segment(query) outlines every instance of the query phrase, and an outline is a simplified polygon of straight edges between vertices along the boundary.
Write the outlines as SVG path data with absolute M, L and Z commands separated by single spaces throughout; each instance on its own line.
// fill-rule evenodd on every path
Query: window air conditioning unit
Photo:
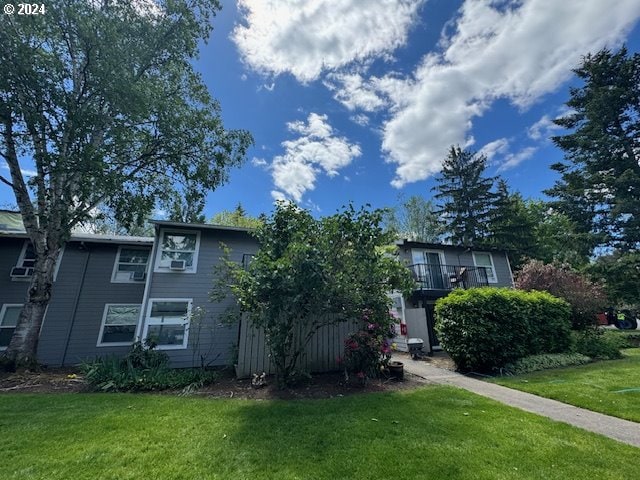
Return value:
M 136 281 L 144 281 L 146 277 L 146 272 L 140 272 L 136 271 L 131 273 L 131 280 Z
M 170 265 L 170 270 L 179 271 L 184 271 L 186 268 L 186 261 L 184 260 L 171 260 Z
M 32 276 L 34 271 L 34 267 L 20 267 L 16 266 L 11 269 L 10 276 L 13 278 L 27 278 Z

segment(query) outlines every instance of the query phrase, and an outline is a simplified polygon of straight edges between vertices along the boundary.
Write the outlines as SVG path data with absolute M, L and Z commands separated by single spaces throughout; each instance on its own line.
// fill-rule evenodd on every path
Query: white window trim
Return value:
M 483 254 L 488 255 L 491 263 L 491 267 L 493 272 L 493 280 L 490 279 L 488 275 L 487 274 L 487 279 L 488 283 L 497 284 L 498 282 L 498 278 L 494 263 L 492 254 L 489 252 L 485 252 L 479 251 L 477 252 L 473 251 L 472 254 L 473 261 L 476 268 L 481 267 L 487 267 L 483 265 L 478 265 L 476 262 L 476 254 Z
M 7 308 L 12 307 L 24 307 L 24 304 L 3 304 L 1 308 L 0 309 L 0 328 L 2 328 L 1 325 L 6 313 Z M 7 349 L 7 347 L 4 347 L 0 346 L 0 351 L 3 351 Z
M 154 273 L 193 274 L 197 273 L 197 268 L 200 245 L 200 230 L 174 229 L 160 229 L 158 236 L 158 246 L 154 266 Z M 196 244 L 192 264 L 190 267 L 186 267 L 184 271 L 172 270 L 168 267 L 161 265 L 161 258 L 163 250 L 163 239 L 165 234 L 196 234 Z
M 97 342 L 96 347 L 108 347 L 127 346 L 131 346 L 134 342 L 136 338 L 137 324 L 138 323 L 137 318 L 133 324 L 136 328 L 133 338 L 131 342 L 102 342 L 104 331 L 106 324 L 106 320 L 109 308 L 113 306 L 138 306 L 142 311 L 142 305 L 133 303 L 106 303 L 103 314 L 100 328 Z
M 62 259 L 65 250 L 65 246 L 63 245 L 58 256 L 55 267 L 54 266 L 53 281 L 55 282 L 57 278 L 58 272 Z M 26 254 L 27 247 L 31 240 L 26 239 L 23 245 L 22 249 L 15 266 L 18 267 L 22 266 L 22 263 Z M 11 281 L 16 282 L 30 282 L 32 277 L 28 277 L 20 278 L 11 277 Z
M 185 332 L 182 345 L 157 345 L 156 350 L 180 350 L 188 348 L 188 341 L 190 326 L 190 321 L 193 299 L 191 298 L 149 298 L 147 301 L 142 339 L 143 341 L 147 339 L 148 335 L 148 329 L 150 325 L 156 325 L 150 323 L 150 315 L 153 303 L 156 302 L 187 302 L 187 311 L 185 321 Z
M 445 254 L 444 250 L 428 249 L 412 249 L 412 264 L 414 259 L 413 254 L 413 252 L 416 251 L 421 253 L 423 258 L 421 263 L 426 264 L 427 264 L 425 256 L 425 253 L 437 253 L 439 256 L 441 265 L 445 265 Z
M 147 247 L 140 246 L 126 245 L 120 245 L 118 248 L 112 273 L 111 279 L 111 283 L 123 283 L 142 284 L 143 282 L 139 281 L 135 281 L 131 279 L 116 279 L 121 252 L 123 248 L 127 249 L 138 250 L 145 250 L 149 251 L 149 256 L 145 268 L 145 272 L 148 277 L 149 273 L 149 265 L 151 262 L 151 249 Z M 146 283 L 146 277 L 145 280 Z

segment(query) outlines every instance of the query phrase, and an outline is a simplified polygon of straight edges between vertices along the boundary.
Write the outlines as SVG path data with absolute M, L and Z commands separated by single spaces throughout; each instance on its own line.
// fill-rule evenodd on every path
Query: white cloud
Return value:
M 37 176 L 37 171 L 32 169 L 21 168 L 20 171 L 23 176 L 25 178 Z M 5 170 L 10 171 L 9 166 L 6 162 L 2 164 L 2 169 Z
M 502 155 L 506 154 L 509 148 L 509 140 L 505 138 L 501 138 L 484 145 L 478 152 L 478 154 L 486 156 L 488 161 L 490 161 L 498 154 Z
M 408 183 L 424 179 L 440 170 L 442 161 L 450 145 L 467 143 L 474 118 L 482 115 L 496 99 L 505 98 L 521 109 L 526 108 L 542 96 L 556 89 L 572 75 L 572 69 L 579 65 L 582 55 L 619 44 L 640 15 L 640 3 L 636 0 L 621 0 L 614 2 L 571 0 L 531 0 L 506 2 L 502 0 L 466 0 L 460 10 L 453 34 L 442 38 L 443 53 L 426 55 L 411 77 L 400 83 L 397 78 L 391 78 L 388 96 L 394 101 L 391 118 L 384 124 L 382 147 L 390 162 L 397 164 L 396 173 L 391 185 L 399 188 Z M 523 160 L 516 154 L 507 163 L 507 169 Z
M 344 137 L 335 136 L 333 129 L 329 123 L 327 116 L 314 113 L 310 113 L 306 122 L 301 121 L 291 122 L 287 124 L 289 131 L 298 135 L 295 139 L 282 142 L 285 151 L 282 155 L 276 156 L 270 166 L 276 190 L 272 192 L 272 197 L 276 200 L 288 198 L 300 203 L 305 192 L 314 189 L 317 176 L 323 172 L 330 177 L 338 175 L 338 171 L 351 163 L 353 159 L 361 155 L 360 147 L 356 144 L 352 144 Z
M 292 74 L 300 81 L 305 83 L 317 79 L 323 71 L 332 71 L 350 64 L 388 55 L 406 42 L 408 30 L 417 18 L 417 11 L 425 0 L 379 0 L 367 3 L 365 8 L 360 0 L 316 0 L 312 2 L 305 0 L 238 0 L 238 6 L 245 22 L 236 26 L 231 36 L 236 44 L 245 63 L 257 71 L 268 74 L 277 75 L 287 72 Z
M 256 166 L 257 167 L 263 167 L 268 165 L 268 163 L 265 159 L 257 157 L 253 157 L 251 161 L 252 165 Z
M 369 123 L 369 118 L 367 115 L 363 114 L 358 114 L 351 116 L 349 119 L 358 125 L 363 126 L 363 127 L 368 125 Z
M 524 161 L 532 157 L 535 152 L 537 151 L 537 147 L 526 147 L 518 152 L 509 154 L 505 156 L 505 160 L 498 169 L 498 173 L 499 172 L 514 168 Z
M 554 135 L 556 131 L 564 129 L 562 127 L 554 123 L 549 115 L 545 115 L 542 117 L 528 129 L 527 133 L 529 137 L 534 140 L 545 140 Z
M 368 112 L 373 112 L 382 108 L 388 105 L 388 101 L 379 94 L 380 90 L 376 85 L 377 79 L 374 77 L 366 81 L 359 73 L 334 73 L 327 76 L 324 82 L 326 87 L 335 92 L 334 97 L 337 101 L 341 102 L 347 109 L 352 110 L 359 109 Z

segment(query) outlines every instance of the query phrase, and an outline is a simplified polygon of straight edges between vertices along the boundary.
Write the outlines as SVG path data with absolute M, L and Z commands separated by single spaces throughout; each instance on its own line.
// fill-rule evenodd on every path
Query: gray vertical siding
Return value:
M 258 249 L 258 242 L 246 232 L 193 228 L 194 232 L 200 230 L 200 243 L 196 273 L 176 272 L 153 272 L 150 281 L 148 296 L 149 300 L 160 298 L 188 298 L 193 300 L 192 309 L 200 306 L 205 312 L 201 321 L 190 325 L 187 349 L 166 350 L 174 367 L 199 366 L 203 355 L 205 364 L 216 366 L 229 365 L 233 363 L 238 341 L 238 324 L 228 325 L 221 322 L 220 315 L 236 302 L 230 296 L 221 303 L 210 302 L 210 293 L 213 287 L 214 267 L 219 264 L 223 253 L 219 242 L 224 242 L 231 250 L 231 260 L 241 263 L 243 254 L 255 254 Z M 161 227 L 168 232 L 172 230 L 167 227 Z M 144 314 L 146 318 L 148 308 L 147 304 Z M 177 230 L 184 230 L 183 226 Z

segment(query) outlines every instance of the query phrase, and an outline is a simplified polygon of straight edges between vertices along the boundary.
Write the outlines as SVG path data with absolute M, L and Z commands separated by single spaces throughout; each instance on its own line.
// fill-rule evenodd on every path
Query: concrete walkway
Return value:
M 627 444 L 640 447 L 640 424 L 587 410 L 513 389 L 471 378 L 455 372 L 435 367 L 423 361 L 414 361 L 405 356 L 396 355 L 391 359 L 403 362 L 405 371 L 422 378 L 427 383 L 455 386 L 523 410 L 537 414 L 593 432 L 598 433 Z

